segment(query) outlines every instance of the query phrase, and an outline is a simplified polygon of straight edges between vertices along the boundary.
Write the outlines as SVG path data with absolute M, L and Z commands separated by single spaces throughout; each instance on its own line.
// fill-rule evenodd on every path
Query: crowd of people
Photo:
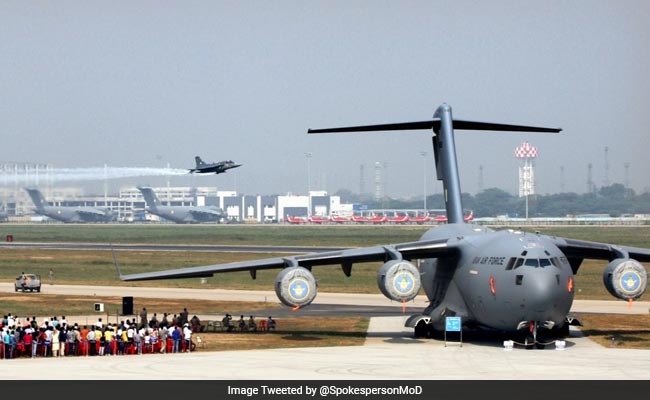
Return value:
M 105 324 L 101 317 L 92 325 L 80 325 L 76 323 L 68 323 L 65 316 L 46 318 L 39 322 L 35 316 L 23 320 L 11 314 L 4 315 L 1 325 L 0 358 L 8 359 L 22 357 L 100 356 L 152 353 L 174 353 L 195 351 L 195 345 L 192 340 L 193 332 L 187 317 L 187 310 L 171 319 L 166 313 L 159 322 L 155 313 L 151 320 L 146 319 L 146 309 L 143 309 L 144 313 L 140 313 L 141 322 L 137 324 L 136 319 L 122 321 L 118 324 Z
M 44 318 L 39 322 L 35 316 L 22 319 L 10 313 L 4 316 L 0 324 L 0 358 L 7 359 L 22 357 L 108 356 L 129 354 L 190 352 L 195 350 L 195 344 L 192 339 L 194 333 L 201 332 L 205 329 L 196 315 L 188 320 L 188 313 L 185 307 L 181 313 L 172 316 L 165 312 L 160 320 L 155 312 L 149 320 L 146 307 L 139 314 L 139 324 L 135 318 L 123 320 L 116 324 L 104 323 L 101 317 L 92 325 L 82 325 L 68 322 L 65 316 Z M 222 321 L 223 329 L 229 332 L 242 332 L 275 331 L 276 322 L 271 316 L 257 323 L 252 315 L 246 320 L 242 314 L 236 327 L 230 314 L 226 314 Z
M 274 331 L 276 328 L 276 322 L 270 315 L 267 320 L 261 320 L 258 327 L 258 324 L 255 320 L 253 315 L 250 315 L 248 321 L 244 320 L 244 315 L 241 315 L 237 325 L 239 332 L 257 332 L 258 330 L 265 331 Z M 235 331 L 236 326 L 234 324 L 232 320 L 232 315 L 226 314 L 222 320 L 222 325 L 224 330 L 231 332 Z

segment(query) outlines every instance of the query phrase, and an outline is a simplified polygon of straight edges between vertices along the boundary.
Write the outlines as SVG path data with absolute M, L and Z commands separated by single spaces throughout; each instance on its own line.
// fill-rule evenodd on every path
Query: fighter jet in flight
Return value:
M 647 271 L 640 262 L 650 262 L 650 249 L 623 246 L 530 233 L 517 230 L 495 230 L 466 221 L 463 214 L 460 183 L 453 129 L 559 133 L 561 129 L 490 123 L 453 119 L 450 105 L 442 104 L 435 112 L 432 119 L 414 122 L 314 130 L 310 133 L 414 130 L 421 129 L 432 131 L 437 178 L 443 182 L 447 224 L 430 229 L 418 241 L 370 247 L 185 268 L 120 276 L 127 281 L 211 276 L 216 273 L 248 271 L 254 279 L 258 270 L 279 269 L 274 286 L 279 299 L 286 305 L 296 308 L 305 307 L 315 299 L 317 292 L 317 280 L 311 268 L 326 265 L 340 265 L 344 274 L 350 276 L 354 263 L 379 262 L 377 282 L 380 291 L 389 299 L 404 303 L 413 299 L 423 289 L 430 303 L 422 313 L 410 317 L 405 324 L 413 328 L 416 336 L 441 337 L 440 333 L 446 331 L 447 317 L 460 318 L 463 328 L 476 328 L 504 332 L 528 347 L 542 347 L 553 339 L 568 335 L 569 325 L 576 321 L 569 315 L 576 288 L 575 277 L 584 259 L 604 260 L 608 262 L 603 275 L 604 285 L 612 296 L 625 301 L 634 301 L 642 296 L 647 286 Z
M 192 169 L 188 169 L 190 173 L 213 173 L 218 174 L 226 172 L 229 169 L 240 167 L 243 164 L 237 164 L 231 160 L 219 161 L 221 162 L 208 163 L 204 162 L 198 155 L 195 158 L 196 163 L 196 167 Z

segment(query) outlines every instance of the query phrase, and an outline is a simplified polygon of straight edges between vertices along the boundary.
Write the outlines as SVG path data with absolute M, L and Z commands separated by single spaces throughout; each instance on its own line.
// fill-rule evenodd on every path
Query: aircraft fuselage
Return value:
M 114 220 L 113 215 L 107 211 L 103 214 L 99 213 L 105 210 L 96 209 L 92 209 L 93 212 L 87 212 L 88 209 L 75 207 L 64 207 L 46 206 L 41 209 L 37 209 L 36 213 L 40 214 L 59 221 L 67 223 L 101 222 L 109 222 Z
M 510 230 L 496 231 L 473 224 L 451 224 L 430 230 L 423 235 L 422 240 L 450 238 L 448 243 L 460 249 L 456 257 L 423 260 L 421 267 L 423 287 L 431 303 L 427 311 L 435 329 L 444 329 L 444 317 L 448 315 L 462 316 L 465 324 L 481 326 L 504 331 L 516 331 L 533 324 L 551 329 L 563 326 L 572 304 L 574 295 L 573 271 L 566 257 L 556 246 L 543 236 Z
M 216 209 L 208 207 L 175 206 L 158 206 L 154 208 L 148 207 L 147 210 L 150 213 L 171 221 L 177 223 L 193 223 L 214 222 L 218 222 L 225 216 Z

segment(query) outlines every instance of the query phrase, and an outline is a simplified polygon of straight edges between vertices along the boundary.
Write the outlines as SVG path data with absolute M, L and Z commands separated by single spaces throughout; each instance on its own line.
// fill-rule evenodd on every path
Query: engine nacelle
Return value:
M 303 307 L 310 304 L 316 296 L 317 292 L 317 283 L 315 278 L 308 269 L 301 267 L 290 267 L 282 270 L 275 279 L 275 290 L 278 297 L 283 304 L 292 307 Z
M 603 274 L 603 280 L 606 287 L 611 295 L 620 299 L 627 300 L 631 299 L 635 300 L 642 296 L 646 288 L 647 282 L 647 273 L 644 267 L 637 261 L 633 259 L 616 259 L 608 264 Z
M 382 293 L 389 299 L 397 301 L 408 301 L 413 299 L 419 292 L 421 285 L 420 273 L 417 267 L 408 261 L 402 260 L 392 260 L 385 263 L 380 269 L 377 276 L 378 286 Z

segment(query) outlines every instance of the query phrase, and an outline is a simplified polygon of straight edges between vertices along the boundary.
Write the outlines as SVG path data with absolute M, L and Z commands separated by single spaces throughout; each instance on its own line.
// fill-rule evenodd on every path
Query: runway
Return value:
M 168 251 L 233 252 L 256 253 L 310 253 L 330 251 L 336 251 L 344 249 L 340 247 L 296 246 L 265 246 L 243 245 L 189 245 L 183 244 L 179 245 L 175 244 L 121 244 L 99 243 L 62 243 L 4 242 L 0 242 L 0 249 L 17 249 L 46 249 L 69 250 L 104 250 L 133 251 Z
M 110 380 L 401 380 L 506 380 L 512 379 L 645 380 L 650 377 L 650 353 L 645 350 L 631 350 L 604 348 L 583 337 L 575 329 L 567 340 L 565 350 L 556 350 L 550 345 L 545 350 L 504 349 L 501 343 L 475 341 L 471 343 L 450 342 L 413 339 L 412 330 L 403 327 L 404 315 L 372 317 L 364 346 L 324 348 L 305 348 L 235 351 L 200 352 L 162 355 L 48 358 L 0 360 L 12 367 L 4 369 L 2 379 L 22 379 L 26 376 L 36 376 L 41 379 Z M 276 301 L 274 292 L 126 287 L 96 287 L 65 285 L 44 285 L 42 293 L 111 296 L 132 295 L 142 297 L 204 298 L 218 300 Z M 320 293 L 314 306 L 337 308 L 354 306 L 401 308 L 380 295 Z M 649 302 L 638 302 L 630 309 L 625 302 L 575 301 L 573 311 L 591 312 L 648 313 Z M 13 284 L 1 283 L 0 291 L 13 292 Z M 417 297 L 413 306 L 421 306 L 424 299 Z

